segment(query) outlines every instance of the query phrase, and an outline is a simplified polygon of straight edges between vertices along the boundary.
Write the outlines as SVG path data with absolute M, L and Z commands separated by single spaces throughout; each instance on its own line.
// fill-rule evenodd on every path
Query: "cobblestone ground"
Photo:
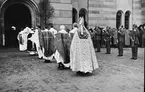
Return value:
M 131 60 L 131 49 L 129 48 L 125 48 L 124 51 L 124 55 L 123 57 L 119 57 L 117 56 L 118 50 L 113 48 L 111 54 L 105 54 L 105 49 L 102 49 L 100 53 L 96 53 L 98 60 L 99 65 L 99 69 L 98 69 L 92 73 L 94 74 L 90 76 L 79 76 L 75 74 L 77 73 L 70 71 L 72 70 L 59 70 L 57 69 L 57 65 L 55 61 L 52 63 L 43 63 L 44 61 L 37 58 L 37 56 L 31 56 L 26 52 L 20 52 L 19 50 L 15 49 L 1 49 L 0 52 L 0 92 L 143 92 L 144 90 L 144 50 L 143 48 L 139 48 L 139 52 L 138 59 L 136 60 Z

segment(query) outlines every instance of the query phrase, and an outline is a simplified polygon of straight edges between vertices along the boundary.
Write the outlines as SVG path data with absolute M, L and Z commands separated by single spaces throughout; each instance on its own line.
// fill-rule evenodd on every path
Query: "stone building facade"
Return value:
M 54 27 L 58 30 L 60 25 L 63 24 L 70 28 L 72 27 L 72 23 L 77 22 L 78 22 L 78 17 L 83 16 L 88 25 L 88 27 L 94 27 L 95 25 L 102 26 L 110 26 L 116 28 L 117 28 L 121 25 L 125 25 L 123 26 L 128 29 L 132 29 L 132 24 L 134 23 L 138 25 L 145 23 L 145 0 L 50 0 L 51 4 L 51 6 L 55 9 L 54 13 L 54 17 L 50 20 L 54 25 Z M 22 27 L 26 25 L 30 27 L 34 27 L 41 24 L 40 21 L 40 8 L 39 3 L 44 0 L 0 0 L 0 46 L 5 46 L 10 41 L 6 39 L 10 37 L 8 36 L 11 36 L 11 38 L 16 38 L 16 36 L 20 30 L 20 27 Z M 17 29 L 17 26 L 19 30 L 11 32 L 10 27 L 12 26 L 16 26 Z

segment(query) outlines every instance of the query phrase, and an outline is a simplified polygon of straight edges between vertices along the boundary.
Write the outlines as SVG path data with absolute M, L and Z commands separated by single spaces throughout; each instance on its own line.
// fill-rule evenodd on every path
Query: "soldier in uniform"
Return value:
M 125 31 L 123 27 L 123 25 L 119 28 L 118 33 L 118 52 L 119 50 L 118 56 L 123 56 L 123 47 L 124 39 Z
M 132 58 L 130 58 L 136 60 L 137 58 L 138 49 L 139 41 L 138 37 L 139 33 L 139 31 L 137 27 L 138 26 L 134 24 L 133 26 L 133 30 L 131 31 L 131 35 L 132 49 Z
M 96 42 L 97 52 L 100 52 L 101 50 L 101 43 L 100 45 L 101 37 L 101 31 L 96 25 L 94 29 L 95 31 L 95 37 L 96 41 L 95 39 Z
M 111 36 L 109 30 L 110 32 L 110 28 L 108 27 L 107 26 L 105 33 L 105 38 L 106 50 L 106 54 L 110 54 L 111 50 L 110 42 L 111 40 Z
M 101 47 L 105 47 L 105 34 L 106 28 L 103 28 L 101 31 Z
M 143 30 L 142 39 L 142 46 L 140 47 L 145 47 L 145 24 L 143 25 L 142 26 L 142 32 Z

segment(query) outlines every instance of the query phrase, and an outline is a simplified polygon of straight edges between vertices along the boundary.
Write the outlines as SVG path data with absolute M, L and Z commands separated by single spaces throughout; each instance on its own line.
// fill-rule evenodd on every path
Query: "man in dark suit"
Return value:
M 124 26 L 121 26 L 118 31 L 118 52 L 119 50 L 118 56 L 123 56 L 123 47 L 124 39 L 125 31 L 123 27 Z
M 133 29 L 131 33 L 131 37 L 132 47 L 132 58 L 130 58 L 136 60 L 137 58 L 138 49 L 139 41 L 138 37 L 139 33 L 139 31 L 137 27 L 138 26 L 134 24 L 133 27 Z

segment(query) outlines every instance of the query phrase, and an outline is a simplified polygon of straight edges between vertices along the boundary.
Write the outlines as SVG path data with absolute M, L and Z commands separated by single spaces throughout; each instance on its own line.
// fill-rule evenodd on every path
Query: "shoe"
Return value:
M 44 63 L 51 63 L 51 61 L 49 60 L 45 60 Z
M 64 69 L 64 65 L 62 63 L 58 63 L 58 68 L 59 70 L 63 70 Z
M 43 57 L 39 57 L 41 58 L 37 58 L 39 59 L 43 59 Z
M 138 58 L 133 58 L 133 60 L 136 60 Z
M 117 55 L 120 56 L 124 56 L 122 55 Z
M 136 60 L 138 58 L 132 58 L 130 59 Z

